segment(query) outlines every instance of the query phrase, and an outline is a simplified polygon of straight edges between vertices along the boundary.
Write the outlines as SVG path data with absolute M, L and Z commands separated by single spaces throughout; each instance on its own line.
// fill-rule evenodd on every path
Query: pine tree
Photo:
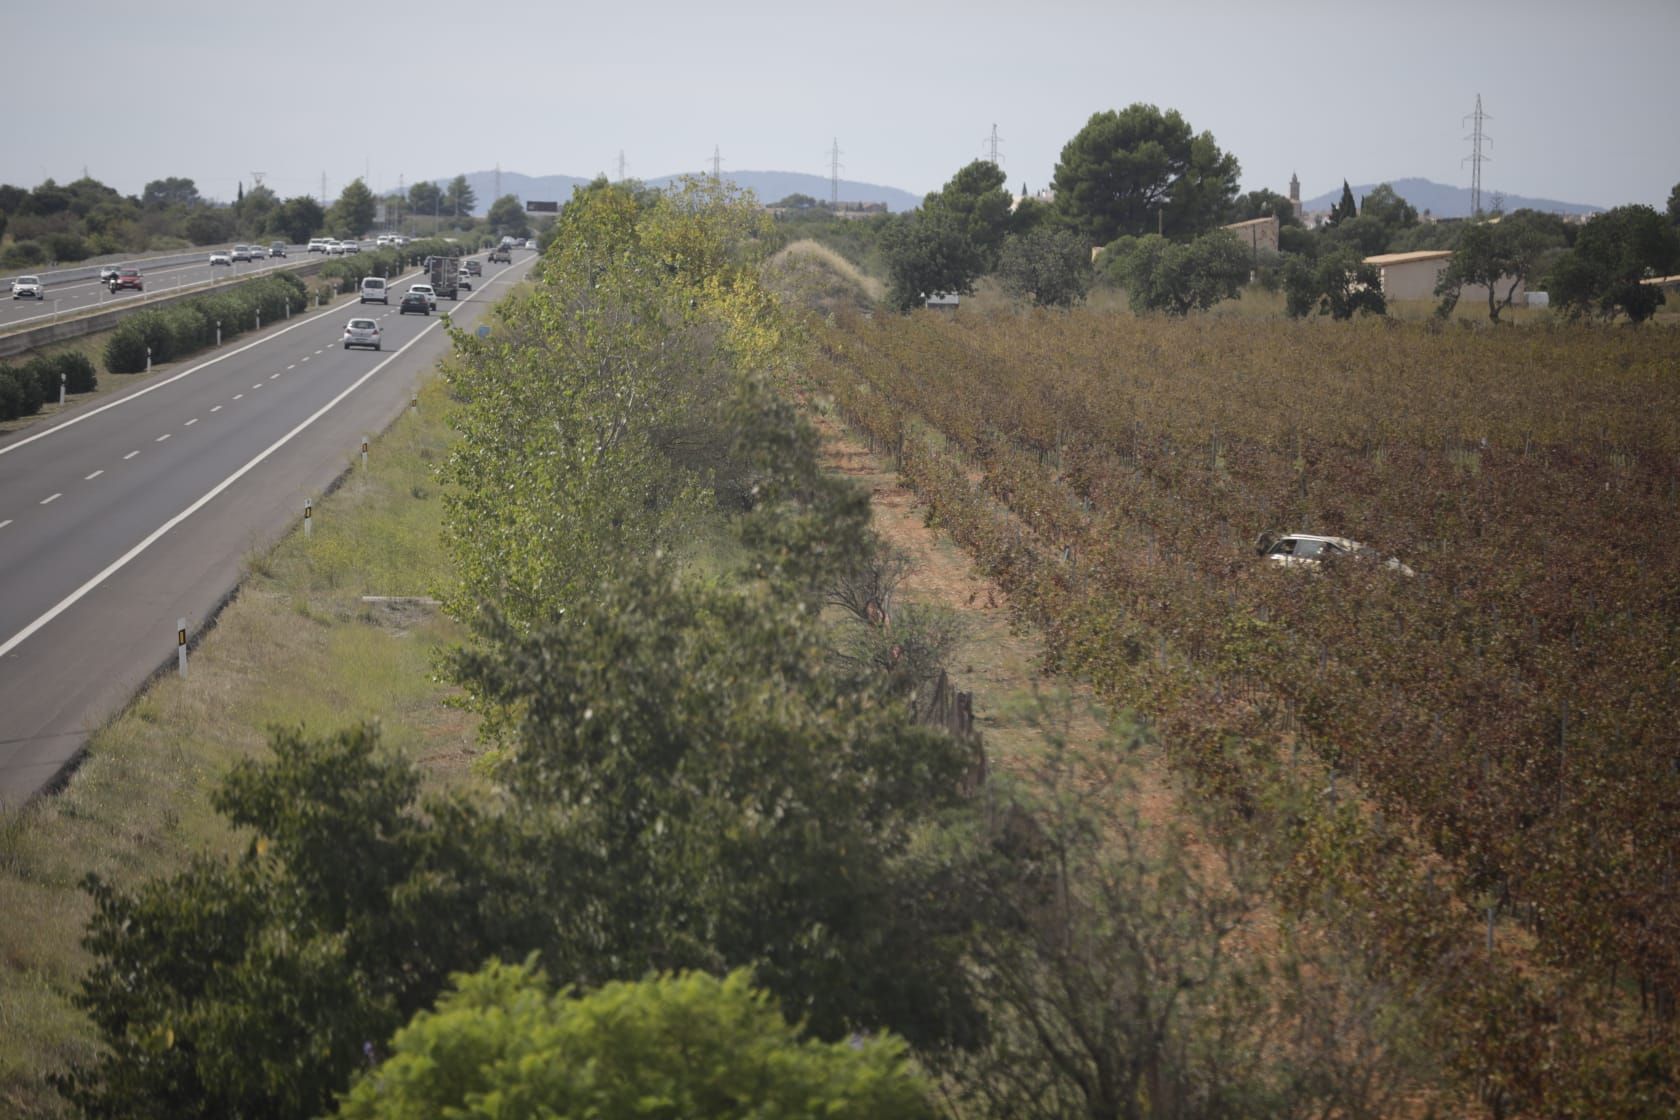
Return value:
M 1334 205 L 1331 210 L 1328 224 L 1332 226 L 1339 224 L 1342 220 L 1355 217 L 1358 213 L 1358 208 L 1350 187 L 1346 179 L 1344 179 L 1343 190 L 1340 201 Z

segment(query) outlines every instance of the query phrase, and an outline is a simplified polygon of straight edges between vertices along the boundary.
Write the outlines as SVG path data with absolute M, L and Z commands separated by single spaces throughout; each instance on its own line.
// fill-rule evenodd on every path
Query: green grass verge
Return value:
M 0 817 L 0 1115 L 27 1117 L 67 1115 L 45 1076 L 92 1051 L 94 1034 L 70 1001 L 89 959 L 79 944 L 89 904 L 79 884 L 90 871 L 120 884 L 169 873 L 200 852 L 231 853 L 241 842 L 209 808 L 209 792 L 233 761 L 263 752 L 271 725 L 298 726 L 322 733 L 365 718 L 380 721 L 387 742 L 420 761 L 434 782 L 462 780 L 474 751 L 475 725 L 434 678 L 436 650 L 461 638 L 453 622 L 421 604 L 364 604 L 362 595 L 427 596 L 449 570 L 439 531 L 442 503 L 432 473 L 450 438 L 447 395 L 439 377 L 422 389 L 419 414 L 408 413 L 373 445 L 369 469 L 356 468 L 336 492 L 319 502 L 312 539 L 295 532 L 269 551 L 249 558 L 250 575 L 191 657 L 188 680 L 161 676 L 90 742 L 87 760 L 62 794 Z

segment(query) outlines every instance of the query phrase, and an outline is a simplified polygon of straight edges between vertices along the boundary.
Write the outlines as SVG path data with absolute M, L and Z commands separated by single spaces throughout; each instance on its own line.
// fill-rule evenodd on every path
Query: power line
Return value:
M 1483 153 L 1484 146 L 1491 146 L 1492 138 L 1483 134 L 1483 121 L 1494 119 L 1483 112 L 1481 95 L 1477 93 L 1475 111 L 1461 119 L 1461 124 L 1465 121 L 1474 121 L 1472 135 L 1464 138 L 1473 142 L 1472 154 L 1460 161 L 1472 163 L 1472 217 L 1479 216 L 1482 210 L 1481 201 L 1481 166 L 1484 161 L 1491 162 L 1492 157 Z
M 1000 166 L 1003 161 L 999 148 L 1002 139 L 998 134 L 997 124 L 993 123 L 989 136 L 985 141 L 989 161 L 996 166 Z
M 711 160 L 712 168 L 711 175 L 714 180 L 721 179 L 721 158 L 720 149 L 714 145 L 714 153 Z

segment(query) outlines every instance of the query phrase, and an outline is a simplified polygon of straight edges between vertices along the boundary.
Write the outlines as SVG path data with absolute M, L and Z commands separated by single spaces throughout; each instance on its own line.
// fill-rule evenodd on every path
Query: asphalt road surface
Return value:
M 0 691 L 0 806 L 15 807 L 46 787 L 76 757 L 90 733 L 122 708 L 152 671 L 174 659 L 177 617 L 194 633 L 237 583 L 245 555 L 266 547 L 300 520 L 305 500 L 318 494 L 356 455 L 362 435 L 379 432 L 408 405 L 413 388 L 449 346 L 438 317 L 400 316 L 395 296 L 389 306 L 341 304 L 186 361 L 115 399 L 94 402 L 0 441 Z M 461 302 L 438 301 L 458 326 L 469 326 L 536 258 L 520 252 L 511 265 L 486 265 L 480 282 Z M 358 313 L 377 319 L 383 331 L 383 351 L 342 349 L 343 325 Z M 410 272 L 392 285 L 398 293 L 421 276 Z
M 7 275 L 0 289 L 0 330 L 38 326 L 52 321 L 55 315 L 89 309 L 141 304 L 146 296 L 167 295 L 182 287 L 213 279 L 224 281 L 245 279 L 309 257 L 304 247 L 288 250 L 288 257 L 236 263 L 229 266 L 209 266 L 210 249 L 149 261 L 126 262 L 124 267 L 135 266 L 142 272 L 143 292 L 124 290 L 114 293 L 98 280 L 98 268 L 75 268 L 53 273 L 25 271 Z M 45 286 L 42 299 L 11 298 L 11 281 L 21 275 L 38 275 Z

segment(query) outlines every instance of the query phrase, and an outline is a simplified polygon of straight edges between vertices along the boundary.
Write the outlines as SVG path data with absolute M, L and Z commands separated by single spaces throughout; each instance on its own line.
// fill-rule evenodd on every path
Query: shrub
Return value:
M 51 258 L 60 262 L 71 262 L 83 260 L 92 255 L 92 251 L 81 236 L 71 233 L 54 233 L 47 236 L 47 250 Z
M 0 266 L 9 267 L 26 267 L 38 265 L 45 260 L 45 252 L 38 242 L 24 240 L 13 243 L 0 253 Z
M 8 368 L 0 367 L 0 421 L 14 420 L 22 415 L 22 392 Z
M 94 365 L 85 355 L 77 352 L 66 352 L 55 356 L 52 360 L 57 368 L 57 372 L 63 374 L 68 392 L 75 393 L 85 393 L 93 391 L 97 386 L 97 377 Z
M 15 402 L 8 418 L 33 415 L 39 411 L 46 399 L 46 395 L 42 390 L 39 377 L 28 363 L 22 366 L 0 367 L 0 377 L 12 386 L 12 398 Z

